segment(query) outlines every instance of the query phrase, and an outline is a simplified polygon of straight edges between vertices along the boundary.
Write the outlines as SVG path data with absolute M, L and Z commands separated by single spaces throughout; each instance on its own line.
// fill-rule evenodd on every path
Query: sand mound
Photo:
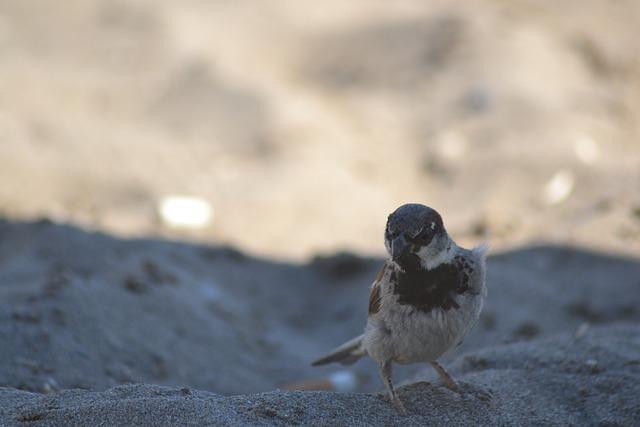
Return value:
M 422 382 L 403 387 L 399 390 L 409 412 L 409 417 L 399 417 L 389 404 L 376 395 L 323 392 L 294 392 L 274 391 L 260 394 L 226 397 L 185 387 L 181 388 L 150 385 L 134 385 L 120 386 L 101 392 L 70 390 L 44 395 L 7 388 L 0 389 L 0 420 L 3 424 L 66 425 L 90 426 L 99 425 L 287 425 L 295 424 L 332 425 L 532 425 L 631 425 L 640 418 L 640 408 L 637 401 L 640 394 L 640 332 L 636 325 L 619 325 L 594 329 L 578 340 L 566 335 L 525 343 L 517 343 L 470 353 L 457 361 L 465 373 L 459 377 L 465 393 L 458 395 L 438 385 Z
M 54 425 L 159 424 L 318 423 L 325 425 L 406 423 L 372 392 L 382 389 L 374 362 L 366 359 L 349 368 L 356 381 L 351 394 L 273 391 L 284 384 L 321 380 L 343 368 L 335 366 L 313 368 L 308 365 L 313 358 L 363 330 L 369 283 L 381 261 L 343 254 L 317 258 L 303 265 L 252 258 L 232 249 L 150 239 L 125 240 L 43 221 L 34 223 L 0 223 L 0 386 L 4 387 L 0 401 L 1 425 L 30 421 Z M 638 302 L 640 269 L 638 261 L 562 247 L 533 247 L 493 256 L 489 260 L 489 299 L 481 321 L 459 350 L 446 363 L 468 392 L 461 397 L 428 382 L 436 376 L 425 366 L 415 365 L 396 369 L 396 382 L 410 384 L 401 391 L 415 423 L 508 424 L 629 424 L 638 414 L 640 342 Z M 487 392 L 494 396 L 488 401 L 481 399 Z

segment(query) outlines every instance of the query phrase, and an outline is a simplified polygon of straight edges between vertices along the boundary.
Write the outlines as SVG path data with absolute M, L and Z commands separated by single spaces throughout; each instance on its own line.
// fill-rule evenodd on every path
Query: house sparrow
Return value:
M 459 247 L 447 234 L 441 216 L 432 208 L 419 204 L 404 204 L 388 217 L 385 233 L 385 246 L 389 256 L 372 285 L 370 291 L 367 323 L 364 333 L 340 346 L 327 355 L 311 363 L 315 366 L 336 362 L 349 365 L 367 354 L 377 361 L 391 401 L 400 413 L 406 414 L 403 404 L 397 397 L 392 380 L 392 363 L 408 364 L 428 361 L 436 371 L 446 387 L 455 391 L 460 391 L 453 379 L 437 361 L 446 352 L 460 344 L 465 335 L 472 329 L 480 314 L 487 291 L 485 284 L 485 254 L 488 246 L 483 245 L 470 250 Z

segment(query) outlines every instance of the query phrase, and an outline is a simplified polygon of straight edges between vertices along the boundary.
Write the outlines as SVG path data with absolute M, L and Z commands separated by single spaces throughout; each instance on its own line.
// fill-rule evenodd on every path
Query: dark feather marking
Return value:
M 379 271 L 371 289 L 370 293 L 368 310 L 368 314 L 372 315 L 376 313 L 380 310 L 381 303 L 380 282 L 384 275 L 386 268 L 386 264 Z
M 370 316 L 376 313 L 380 310 L 380 304 L 381 300 L 380 295 L 380 288 L 376 282 L 371 290 L 369 301 L 368 312 Z
M 455 299 L 456 296 L 470 290 L 469 284 L 470 276 L 473 270 L 469 269 L 468 274 L 464 271 L 464 258 L 456 257 L 451 264 L 442 264 L 431 270 L 420 268 L 407 268 L 405 272 L 399 271 L 391 276 L 394 283 L 394 294 L 398 295 L 398 303 L 402 305 L 410 305 L 423 312 L 429 312 L 436 307 L 446 310 L 460 307 Z

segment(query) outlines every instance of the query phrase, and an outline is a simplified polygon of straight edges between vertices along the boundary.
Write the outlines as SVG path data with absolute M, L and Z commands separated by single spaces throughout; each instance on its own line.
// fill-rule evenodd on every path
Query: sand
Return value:
M 466 392 L 461 397 L 440 386 L 428 367 L 414 365 L 397 369 L 395 376 L 411 416 L 402 419 L 375 394 L 382 389 L 374 364 L 365 359 L 349 369 L 358 380 L 350 392 L 276 390 L 288 384 L 321 380 L 344 368 L 334 366 L 311 368 L 309 361 L 363 329 L 369 283 L 381 261 L 348 254 L 319 258 L 303 265 L 252 258 L 232 249 L 156 239 L 121 239 L 47 221 L 24 223 L 0 221 L 0 385 L 0 424 L 12 425 L 27 421 L 49 425 L 171 425 L 234 424 L 398 425 L 431 423 L 437 425 L 630 425 L 639 419 L 640 336 L 638 312 L 640 261 L 565 247 L 530 247 L 489 257 L 489 300 L 480 322 L 462 346 L 444 361 Z
M 107 425 L 321 425 L 331 426 L 352 425 L 417 425 L 467 426 L 488 425 L 503 425 L 535 426 L 539 425 L 612 426 L 634 425 L 640 418 L 638 396 L 640 392 L 640 335 L 637 325 L 618 325 L 594 329 L 579 339 L 566 335 L 531 342 L 498 346 L 492 349 L 469 353 L 460 359 L 464 374 L 458 376 L 464 394 L 460 394 L 427 382 L 419 382 L 400 388 L 399 393 L 408 411 L 408 416 L 399 416 L 391 406 L 378 395 L 349 393 L 272 391 L 264 393 L 227 397 L 186 387 L 165 387 L 153 385 L 132 385 L 118 386 L 102 392 L 79 390 L 69 390 L 43 395 L 9 388 L 0 388 L 0 421 L 5 425 L 71 425 L 84 426 Z
M 401 2 L 324 0 L 321 5 L 292 0 L 215 2 L 180 0 L 115 1 L 3 0 L 0 4 L 0 383 L 0 425 L 101 425 L 304 424 L 325 425 L 640 425 L 638 381 L 640 302 L 640 125 L 640 4 L 637 0 L 503 1 L 406 0 Z M 311 368 L 309 362 L 363 330 L 369 288 L 383 257 L 382 232 L 388 213 L 407 201 L 436 207 L 454 239 L 465 247 L 489 241 L 488 302 L 479 323 L 460 348 L 442 360 L 467 391 L 462 397 L 441 388 L 430 368 L 417 365 L 397 368 L 394 375 L 411 415 L 401 419 L 376 394 L 382 388 L 374 362 L 365 359 L 347 369 L 337 366 Z M 194 228 L 182 229 L 162 216 L 166 202 L 187 197 L 208 212 Z M 323 388 L 335 374 L 352 379 L 342 391 L 285 391 L 290 388 Z

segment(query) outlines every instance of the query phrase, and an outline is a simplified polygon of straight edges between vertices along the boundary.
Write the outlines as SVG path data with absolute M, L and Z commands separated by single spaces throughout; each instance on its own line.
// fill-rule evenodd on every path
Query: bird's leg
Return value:
M 445 386 L 452 391 L 460 393 L 461 391 L 460 387 L 456 384 L 454 380 L 438 362 L 432 361 L 434 362 L 430 362 L 433 368 L 435 369 Z
M 397 396 L 393 385 L 392 378 L 392 365 L 391 361 L 386 361 L 380 365 L 380 374 L 387 388 L 391 402 L 399 413 L 402 415 L 406 415 L 406 411 L 402 403 Z

